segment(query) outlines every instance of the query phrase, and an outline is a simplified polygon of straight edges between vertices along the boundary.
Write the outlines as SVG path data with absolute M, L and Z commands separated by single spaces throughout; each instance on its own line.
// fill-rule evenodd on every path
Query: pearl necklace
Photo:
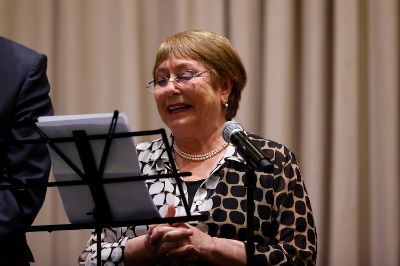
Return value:
M 178 153 L 176 154 L 180 155 L 182 158 L 194 161 L 201 161 L 206 160 L 214 156 L 219 153 L 223 150 L 228 146 L 228 143 L 225 143 L 213 150 L 204 154 L 198 155 L 194 155 L 186 153 L 179 149 L 175 143 L 173 145 L 174 150 Z

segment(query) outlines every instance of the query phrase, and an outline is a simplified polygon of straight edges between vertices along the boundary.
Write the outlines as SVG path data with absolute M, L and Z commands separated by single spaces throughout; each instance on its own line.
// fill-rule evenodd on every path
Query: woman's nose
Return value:
M 170 80 L 166 86 L 165 85 L 164 92 L 165 94 L 170 96 L 175 95 L 180 95 L 181 93 L 181 91 L 179 87 L 178 87 L 174 81 L 175 80 Z

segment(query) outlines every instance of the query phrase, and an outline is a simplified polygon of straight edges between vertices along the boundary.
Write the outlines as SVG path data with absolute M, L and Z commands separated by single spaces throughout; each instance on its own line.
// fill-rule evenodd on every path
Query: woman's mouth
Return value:
M 167 107 L 168 112 L 171 113 L 183 111 L 187 110 L 193 107 L 192 105 L 186 104 L 173 104 L 175 105 L 171 105 Z

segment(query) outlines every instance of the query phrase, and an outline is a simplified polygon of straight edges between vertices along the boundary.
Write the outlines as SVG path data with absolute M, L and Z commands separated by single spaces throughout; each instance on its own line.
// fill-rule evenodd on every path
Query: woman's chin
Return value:
M 195 129 L 196 125 L 193 121 L 194 120 L 186 119 L 177 119 L 169 122 L 168 126 L 174 135 L 188 135 L 193 133 L 191 132 Z

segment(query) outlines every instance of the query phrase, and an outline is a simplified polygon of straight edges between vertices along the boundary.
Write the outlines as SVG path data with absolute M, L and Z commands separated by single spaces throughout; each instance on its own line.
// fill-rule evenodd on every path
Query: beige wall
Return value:
M 52 98 L 57 114 L 71 114 L 122 111 L 127 112 L 134 130 L 162 128 L 151 94 L 145 91 L 144 84 L 150 78 L 154 53 L 162 40 L 173 32 L 190 29 L 202 29 L 214 31 L 230 38 L 242 57 L 248 72 L 249 82 L 245 89 L 237 119 L 248 130 L 290 146 L 300 158 L 304 178 L 310 195 L 318 229 L 319 249 L 319 265 L 399 265 L 399 153 L 399 101 L 399 16 L 399 0 L 249 0 L 206 0 L 200 1 L 184 0 L 121 0 L 117 1 L 99 0 L 0 0 L 0 34 L 13 39 L 48 55 L 49 63 L 48 75 L 52 86 Z M 36 265 L 74 265 L 76 258 L 88 239 L 89 231 L 74 231 L 29 233 L 29 241 L 37 261 Z M 67 222 L 56 189 L 50 189 L 36 224 Z

